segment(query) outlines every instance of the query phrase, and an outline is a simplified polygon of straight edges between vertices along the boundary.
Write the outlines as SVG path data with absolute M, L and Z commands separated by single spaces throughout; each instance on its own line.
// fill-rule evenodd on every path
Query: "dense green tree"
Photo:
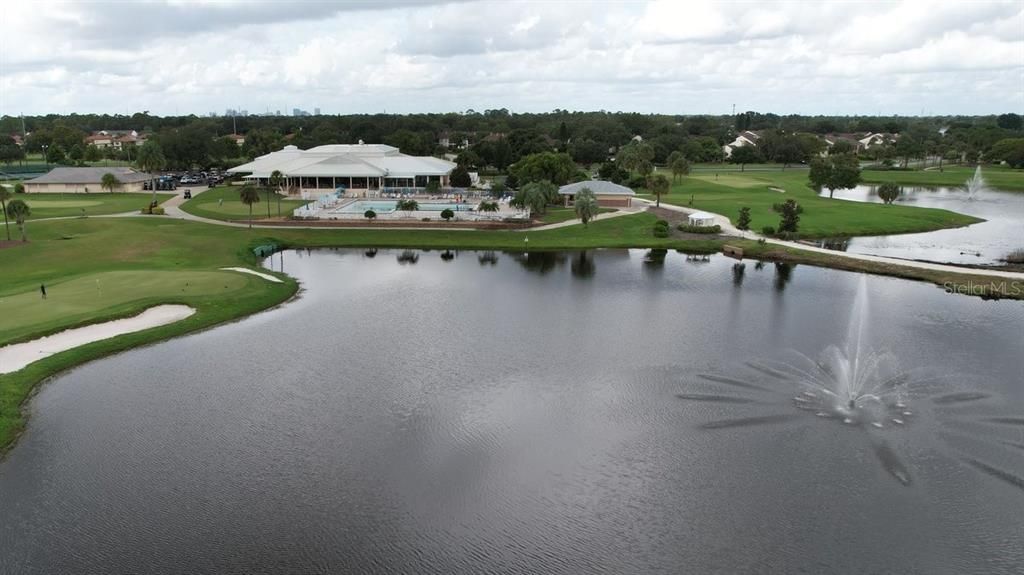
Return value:
M 16 161 L 23 160 L 25 157 L 25 153 L 21 146 L 17 145 L 12 138 L 4 136 L 0 136 L 0 161 L 8 165 Z
M 680 177 L 690 174 L 690 164 L 685 155 L 680 151 L 674 151 L 667 157 L 668 166 L 673 175 L 673 182 L 677 182 Z
M 616 163 L 623 168 L 632 172 L 636 172 L 645 177 L 653 171 L 654 150 L 650 145 L 641 141 L 635 140 L 620 148 L 616 156 Z
M 660 208 L 660 201 L 662 194 L 666 194 L 670 192 L 671 184 L 665 176 L 661 174 L 655 174 L 647 178 L 647 186 L 648 190 L 656 195 L 656 206 Z
M 242 151 L 243 155 L 251 159 L 281 149 L 283 140 L 281 135 L 277 130 L 263 129 L 252 130 L 245 134 L 245 140 L 242 147 Z
M 750 229 L 751 218 L 750 213 L 750 207 L 742 207 L 739 211 L 739 215 L 737 219 L 736 227 L 740 230 L 745 231 Z
M 591 189 L 584 187 L 575 195 L 574 206 L 576 215 L 586 227 L 599 211 L 599 207 L 596 195 Z
M 628 171 L 622 168 L 612 161 L 605 161 L 600 167 L 598 171 L 598 175 L 602 180 L 611 181 L 617 184 L 621 184 L 629 179 L 630 175 Z
M 995 143 L 986 155 L 986 160 L 996 163 L 1001 162 L 1005 162 L 1010 166 L 1014 168 L 1020 168 L 1024 167 L 1024 138 L 1006 138 Z
M 763 161 L 763 157 L 756 147 L 747 145 L 749 146 L 741 146 L 733 149 L 729 158 L 729 161 L 734 164 L 739 164 L 741 167 L 741 171 L 745 171 L 745 164 L 756 163 Z
M 440 212 L 440 217 L 447 222 L 451 220 L 455 215 L 454 211 L 448 208 L 445 209 Z
M 60 145 L 52 144 L 46 150 L 46 162 L 52 164 L 62 164 L 66 162 L 66 159 L 64 150 Z
M 802 209 L 796 201 L 792 199 L 788 199 L 784 203 L 776 205 L 775 209 L 780 215 L 780 223 L 778 227 L 778 233 L 784 233 L 795 234 L 798 230 L 798 225 Z
M 517 207 L 528 209 L 532 215 L 543 215 L 546 211 L 547 206 L 558 198 L 558 186 L 546 180 L 532 182 L 523 185 L 512 200 L 511 204 Z
M 109 193 L 113 193 L 122 186 L 122 183 L 115 174 L 108 172 L 101 177 L 100 187 Z
M 25 227 L 25 223 L 28 216 L 31 215 L 31 211 L 27 203 L 20 199 L 14 199 L 5 204 L 5 215 L 14 220 L 22 235 L 22 242 L 27 242 L 27 236 Z
M 459 188 L 469 188 L 472 184 L 471 176 L 465 166 L 461 165 L 457 165 L 450 174 L 450 180 L 451 186 Z
M 885 182 L 878 186 L 876 192 L 880 199 L 882 199 L 885 204 L 892 204 L 899 196 L 902 190 L 901 190 L 900 186 L 892 182 Z
M 159 144 L 154 140 L 148 140 L 140 147 L 136 163 L 137 166 L 141 171 L 150 173 L 151 179 L 152 201 L 154 205 L 157 201 L 156 188 L 156 178 L 157 172 L 164 169 L 167 163 L 166 159 Z
M 249 228 L 252 229 L 253 213 L 253 205 L 259 202 L 260 198 L 258 189 L 250 184 L 246 184 L 240 188 L 240 201 L 249 208 Z
M 6 238 L 8 242 L 12 238 L 10 237 L 9 222 L 7 212 L 7 201 L 11 199 L 12 193 L 7 186 L 0 184 L 0 209 L 3 213 L 6 233 Z
M 590 139 L 574 140 L 568 147 L 569 153 L 574 161 L 581 164 L 589 165 L 601 162 L 606 160 L 608 156 L 608 149 L 606 145 L 600 142 Z
M 1006 113 L 998 116 L 996 122 L 998 127 L 1008 130 L 1016 131 L 1021 130 L 1024 125 L 1024 120 L 1022 120 L 1021 116 L 1015 113 Z
M 834 154 L 827 157 L 812 160 L 809 172 L 809 181 L 813 187 L 829 189 L 831 199 L 835 189 L 847 189 L 855 187 L 860 181 L 860 169 L 858 159 L 851 154 Z
M 99 162 L 102 158 L 102 153 L 100 149 L 96 146 L 90 143 L 85 149 L 84 159 L 88 162 Z
M 535 182 L 547 181 L 559 186 L 569 183 L 575 178 L 578 172 L 578 168 L 567 153 L 545 152 L 525 156 L 511 167 L 510 171 L 516 178 L 520 186 Z
M 851 154 L 856 151 L 856 147 L 850 140 L 840 139 L 835 142 L 828 151 L 830 155 L 837 154 Z

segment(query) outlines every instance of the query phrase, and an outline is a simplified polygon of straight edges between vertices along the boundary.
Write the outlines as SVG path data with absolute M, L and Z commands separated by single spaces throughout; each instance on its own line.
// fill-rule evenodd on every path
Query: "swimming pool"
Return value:
M 385 200 L 380 201 L 358 200 L 334 210 L 335 213 L 340 213 L 363 214 L 368 210 L 372 210 L 377 213 L 389 213 L 395 211 L 397 202 Z M 475 204 L 463 203 L 434 203 L 420 202 L 418 205 L 418 211 L 433 211 L 438 212 L 448 209 L 457 212 L 464 212 L 476 207 Z

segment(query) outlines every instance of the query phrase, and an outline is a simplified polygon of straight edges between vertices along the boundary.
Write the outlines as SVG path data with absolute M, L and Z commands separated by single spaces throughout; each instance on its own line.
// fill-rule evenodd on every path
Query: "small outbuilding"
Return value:
M 58 167 L 41 176 L 24 181 L 25 193 L 99 193 L 104 191 L 101 187 L 101 180 L 105 174 L 111 173 L 120 181 L 121 185 L 116 191 L 121 192 L 142 192 L 144 183 L 153 177 L 149 174 L 125 167 Z
M 559 188 L 559 194 L 563 196 L 565 207 L 573 205 L 576 195 L 585 188 L 589 189 L 595 194 L 599 206 L 606 207 L 630 207 L 635 192 L 630 188 L 607 181 L 597 180 L 589 180 L 573 183 Z
M 716 225 L 715 222 L 715 215 L 704 212 L 696 212 L 688 216 L 688 225 L 698 227 L 708 227 Z

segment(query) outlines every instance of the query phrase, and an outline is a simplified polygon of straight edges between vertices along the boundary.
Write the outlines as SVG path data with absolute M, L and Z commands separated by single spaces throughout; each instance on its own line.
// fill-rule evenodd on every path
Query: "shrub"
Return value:
M 681 224 L 676 228 L 679 230 L 687 233 L 704 234 L 717 234 L 721 232 L 721 225 L 705 226 L 692 226 L 685 224 Z
M 762 229 L 762 234 L 766 236 L 774 236 L 775 232 L 775 231 L 774 227 L 770 226 L 764 226 Z
M 653 233 L 654 237 L 659 238 L 665 238 L 669 237 L 670 233 L 668 227 L 658 226 L 653 227 Z
M 454 213 L 451 209 L 445 208 L 447 209 L 442 210 L 440 214 L 440 217 L 446 221 L 448 221 L 452 218 L 453 218 L 455 214 Z
M 627 181 L 625 185 L 632 189 L 646 189 L 647 181 L 645 177 L 641 176 L 636 176 L 631 178 Z
M 786 231 L 784 232 L 780 231 L 777 237 L 784 240 L 789 241 L 797 241 L 800 239 L 800 235 L 796 232 L 790 232 Z
M 164 208 L 159 206 L 145 206 L 140 211 L 141 214 L 154 215 L 164 215 L 165 213 Z
M 371 209 L 372 210 L 367 210 L 364 212 L 364 216 L 366 219 L 371 220 L 371 221 L 377 217 L 377 215 L 375 211 Z
M 893 182 L 886 182 L 877 187 L 876 193 L 881 200 L 882 199 L 885 204 L 892 204 L 899 196 L 902 190 L 900 186 Z
M 421 218 L 421 221 L 426 222 L 430 222 L 431 220 L 432 219 L 428 217 L 425 217 Z
M 1018 249 L 1009 253 L 1004 259 L 1005 262 L 1013 264 L 1024 264 L 1024 249 Z
M 25 193 L 25 187 L 22 182 L 18 182 L 14 184 L 14 193 L 19 194 Z
M 663 219 L 660 219 L 655 222 L 655 225 L 658 225 L 667 227 L 670 225 L 668 221 Z

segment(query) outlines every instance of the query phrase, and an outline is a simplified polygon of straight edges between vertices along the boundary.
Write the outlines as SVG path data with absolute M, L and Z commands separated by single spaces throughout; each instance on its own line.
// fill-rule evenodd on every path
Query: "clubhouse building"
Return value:
M 407 155 L 392 146 L 377 144 L 366 144 L 361 142 L 357 144 L 330 144 L 302 150 L 292 145 L 256 158 L 251 162 L 228 169 L 228 173 L 243 174 L 245 179 L 266 185 L 273 172 L 279 171 L 286 180 L 287 189 L 301 193 L 319 190 L 324 192 L 344 190 L 346 196 L 377 197 L 384 193 L 410 194 L 420 192 L 434 181 L 442 188 L 449 188 L 449 177 L 456 164 L 439 158 Z

